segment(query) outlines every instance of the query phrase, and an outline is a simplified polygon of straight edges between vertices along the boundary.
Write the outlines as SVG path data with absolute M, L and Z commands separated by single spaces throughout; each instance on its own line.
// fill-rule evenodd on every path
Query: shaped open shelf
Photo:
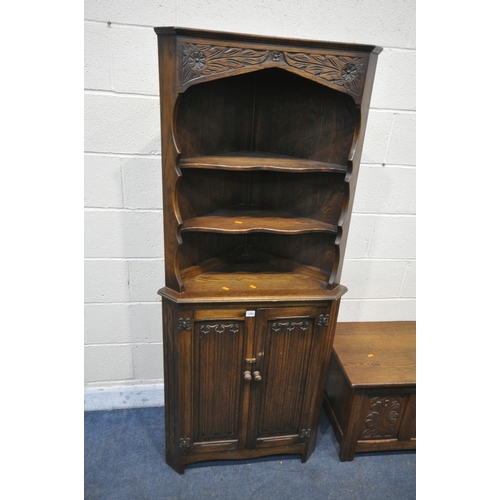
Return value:
M 244 171 L 263 170 L 287 172 L 331 172 L 346 173 L 348 166 L 324 162 L 298 158 L 257 151 L 237 151 L 218 155 L 202 156 L 181 159 L 180 164 L 181 168 L 201 168 Z
M 254 232 L 259 232 L 295 234 L 314 232 L 323 232 L 336 233 L 337 227 L 331 224 L 303 217 L 297 217 L 292 214 L 284 212 L 264 209 L 253 206 L 242 205 L 228 210 L 220 210 L 207 215 L 190 219 L 184 222 L 181 227 L 181 232 L 196 231 L 235 234 L 244 234 Z

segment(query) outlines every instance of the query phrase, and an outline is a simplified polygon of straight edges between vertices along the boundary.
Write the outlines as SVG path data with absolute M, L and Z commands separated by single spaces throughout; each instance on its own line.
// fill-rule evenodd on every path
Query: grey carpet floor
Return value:
M 137 409 L 85 412 L 85 500 L 203 500 L 207 499 L 256 500 L 335 499 L 344 500 L 408 500 L 416 498 L 416 451 L 357 454 L 353 462 L 340 462 L 338 456 L 338 444 L 326 417 L 322 411 L 316 449 L 307 463 L 303 464 L 298 456 L 277 456 L 252 460 L 205 462 L 186 466 L 185 475 L 178 475 L 164 462 L 164 408 L 143 408 Z

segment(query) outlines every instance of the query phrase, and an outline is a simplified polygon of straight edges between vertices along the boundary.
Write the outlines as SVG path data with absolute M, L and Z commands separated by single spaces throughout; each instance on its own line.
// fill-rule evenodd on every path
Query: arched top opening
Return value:
M 215 155 L 241 151 L 260 152 L 346 166 L 356 129 L 359 124 L 359 109 L 350 95 L 289 71 L 277 68 L 269 68 L 240 75 L 222 78 L 193 85 L 179 96 L 175 135 L 183 158 L 207 155 Z

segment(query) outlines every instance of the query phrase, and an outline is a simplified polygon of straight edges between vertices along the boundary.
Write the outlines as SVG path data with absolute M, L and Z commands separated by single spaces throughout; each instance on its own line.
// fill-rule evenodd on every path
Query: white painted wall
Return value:
M 156 34 L 152 28 L 156 26 L 177 26 L 277 36 L 372 44 L 385 47 L 379 59 L 342 280 L 349 290 L 342 300 L 339 321 L 415 320 L 416 287 L 415 195 L 416 189 L 415 0 L 179 0 L 173 1 L 85 0 L 85 381 L 88 392 L 94 398 L 101 388 L 148 384 L 157 388 L 162 383 L 161 310 L 157 290 L 163 286 L 162 226 L 160 172 L 160 133 Z

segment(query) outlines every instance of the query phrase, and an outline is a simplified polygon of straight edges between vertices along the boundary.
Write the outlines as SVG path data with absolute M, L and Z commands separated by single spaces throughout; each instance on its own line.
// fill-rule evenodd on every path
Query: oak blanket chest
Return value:
M 416 322 L 373 322 L 371 323 L 338 323 L 328 372 L 324 398 L 324 408 L 328 416 L 340 446 L 340 461 L 352 461 L 356 452 L 416 449 Z

